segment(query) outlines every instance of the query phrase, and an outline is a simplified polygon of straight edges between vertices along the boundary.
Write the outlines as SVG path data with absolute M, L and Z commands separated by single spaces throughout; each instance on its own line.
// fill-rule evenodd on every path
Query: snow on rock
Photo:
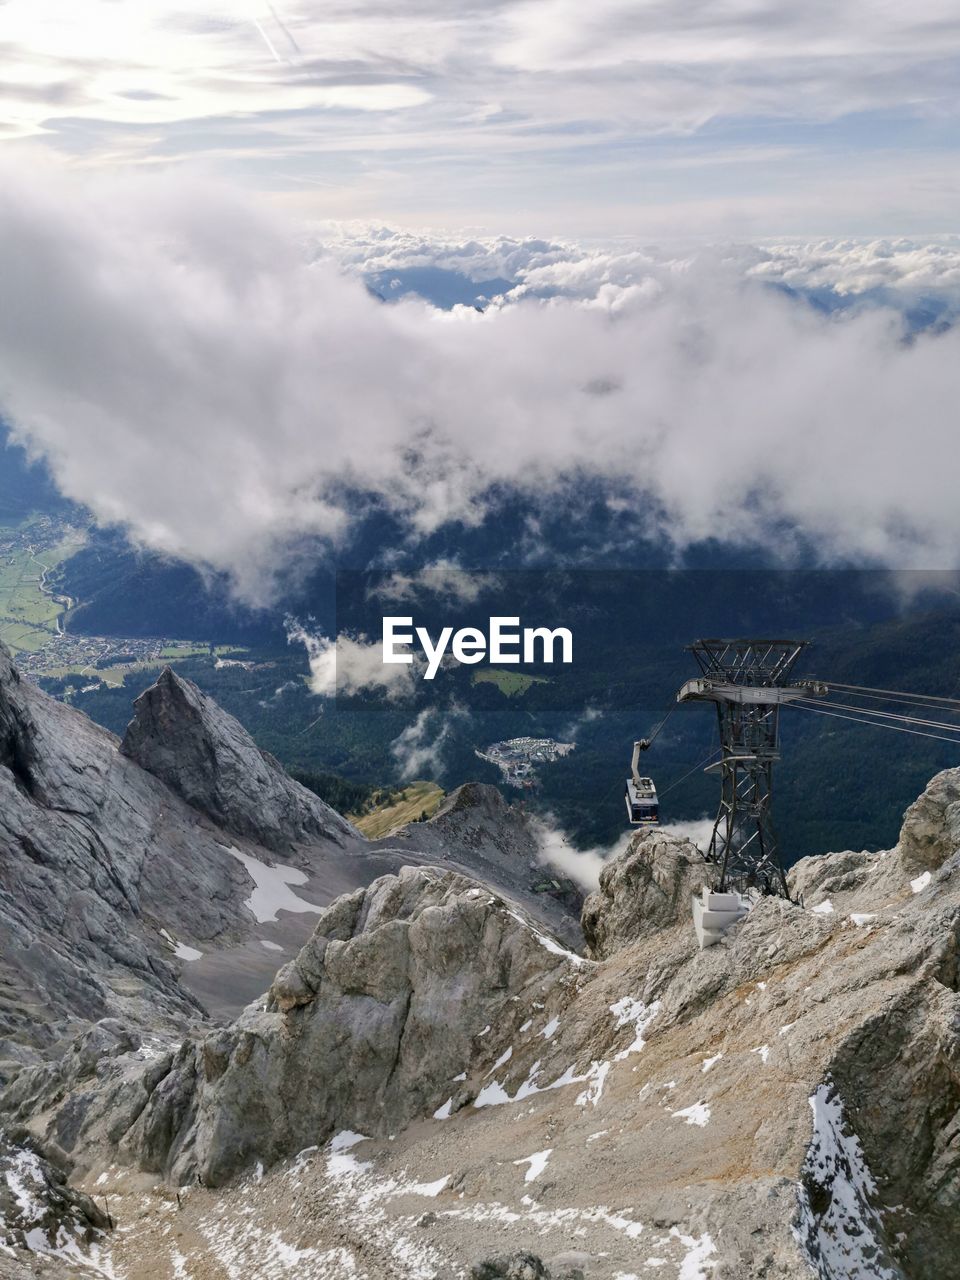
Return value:
M 193 961 L 202 958 L 203 953 L 179 941 L 165 928 L 161 928 L 160 933 L 178 958 L 188 961 Z
M 913 894 L 917 894 L 921 892 L 930 884 L 932 876 L 930 870 L 924 872 L 916 878 L 911 880 L 910 883 Z
M 535 1180 L 544 1172 L 553 1149 L 549 1148 L 542 1151 L 536 1152 L 527 1157 L 519 1159 L 513 1161 L 514 1165 L 520 1166 L 525 1164 L 529 1166 L 524 1176 L 524 1182 L 529 1183 Z
M 704 1059 L 702 1065 L 702 1072 L 705 1073 L 709 1071 L 716 1063 L 722 1059 L 724 1055 L 721 1051 L 715 1055 Z
M 113 1280 L 113 1270 L 103 1248 L 101 1229 L 108 1225 L 105 1217 L 88 1197 L 66 1186 L 50 1164 L 30 1149 L 12 1144 L 0 1130 L 0 1253 L 13 1254 L 16 1247 L 41 1256 L 70 1264 L 72 1274 L 95 1274 Z
M 266 949 L 275 952 L 282 952 L 284 947 L 272 941 L 264 939 L 260 939 L 260 945 Z
M 515 920 L 529 930 L 539 943 L 543 947 L 552 954 L 565 958 L 575 967 L 581 968 L 593 963 L 580 956 L 562 947 L 553 939 L 538 930 L 526 919 L 514 912 L 507 912 Z
M 677 1280 L 704 1280 L 708 1272 L 716 1266 L 716 1260 L 710 1260 L 710 1256 L 715 1252 L 715 1246 L 709 1234 L 704 1232 L 699 1238 L 683 1235 L 677 1227 L 672 1227 L 670 1233 L 687 1251 L 680 1265 Z
M 179 958 L 187 962 L 199 960 L 204 956 L 202 952 L 179 941 L 175 947 L 174 954 Z
M 709 1122 L 711 1115 L 710 1107 L 704 1102 L 700 1101 L 686 1108 L 671 1113 L 674 1118 L 683 1118 L 687 1124 L 705 1127 Z
M 868 924 L 872 921 L 876 919 L 876 913 L 868 913 L 852 913 L 849 918 L 852 923 L 858 927 L 862 927 Z
M 610 1064 L 593 1062 L 588 1070 L 580 1075 L 575 1074 L 575 1066 L 571 1065 L 555 1080 L 543 1085 L 537 1083 L 540 1066 L 540 1059 L 532 1064 L 527 1077 L 512 1098 L 498 1081 L 492 1082 L 481 1089 L 473 1103 L 474 1109 L 521 1101 L 536 1094 L 564 1087 L 571 1084 L 598 1083 L 598 1087 L 590 1097 L 585 1097 L 589 1090 L 578 1096 L 577 1103 L 583 1106 L 587 1100 L 597 1105 L 605 1076 Z
M 769 1045 L 765 1044 L 755 1048 L 750 1051 L 751 1053 L 759 1055 L 763 1064 L 766 1064 L 768 1060 L 770 1051 Z
M 813 1130 L 797 1191 L 798 1220 L 793 1233 L 820 1280 L 901 1280 L 900 1270 L 889 1260 L 883 1241 L 883 1225 L 880 1211 L 875 1205 L 876 1185 L 865 1160 L 860 1142 L 845 1120 L 842 1102 L 831 1081 L 819 1085 L 809 1099 L 813 1120 Z
M 660 1011 L 661 1001 L 655 1001 L 648 1007 L 640 1000 L 630 997 L 624 997 L 609 1007 L 611 1012 L 617 1018 L 616 1029 L 632 1023 L 634 1027 L 635 1037 L 632 1043 L 615 1055 L 614 1061 L 620 1061 L 634 1053 L 641 1051 L 645 1044 L 644 1033 Z
M 553 1017 L 545 1026 L 540 1033 L 542 1037 L 548 1040 L 554 1035 L 559 1027 L 559 1017 Z
M 259 924 L 278 921 L 278 912 L 282 910 L 294 913 L 308 913 L 321 914 L 324 909 L 298 897 L 289 886 L 306 884 L 308 876 L 298 868 L 280 863 L 270 866 L 234 847 L 222 846 L 235 858 L 242 863 L 255 885 L 254 892 L 244 902 L 254 915 Z
M 811 908 L 813 912 L 819 914 L 834 914 L 834 908 L 832 902 L 828 899 Z

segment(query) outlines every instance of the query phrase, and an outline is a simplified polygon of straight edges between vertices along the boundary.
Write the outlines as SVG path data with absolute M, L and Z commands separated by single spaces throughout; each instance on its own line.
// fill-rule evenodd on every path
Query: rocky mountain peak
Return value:
M 191 806 L 203 812 L 224 829 L 280 853 L 298 843 L 320 839 L 340 842 L 358 835 L 349 823 L 312 793 L 290 778 L 275 758 L 260 749 L 242 726 L 193 684 L 166 667 L 155 683 L 134 702 L 134 714 L 121 744 L 121 753 L 161 780 Z

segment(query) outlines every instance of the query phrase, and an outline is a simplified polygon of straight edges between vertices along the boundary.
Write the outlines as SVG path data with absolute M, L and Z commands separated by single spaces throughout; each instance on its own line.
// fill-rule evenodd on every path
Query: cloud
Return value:
M 625 830 L 613 845 L 580 850 L 571 844 L 562 830 L 551 819 L 531 819 L 538 841 L 538 856 L 543 863 L 559 870 L 588 892 L 594 892 L 599 886 L 600 874 L 605 864 L 624 853 L 630 841 L 637 833 L 632 829 Z
M 667 823 L 660 828 L 665 834 L 690 841 L 698 847 L 702 853 L 706 853 L 709 847 L 714 825 L 714 818 L 704 817 L 703 818 Z
M 443 708 L 429 707 L 420 712 L 412 723 L 406 727 L 390 745 L 391 754 L 399 767 L 401 780 L 435 779 L 443 775 L 445 749 L 458 728 L 469 720 L 469 712 L 455 703 Z
M 0 181 L 0 265 L 7 303 L 0 312 L 0 407 L 20 438 L 47 457 L 63 492 L 161 552 L 228 573 L 245 600 L 269 602 L 284 567 L 340 546 L 368 496 L 403 519 L 411 537 L 480 523 L 506 494 L 521 492 L 533 508 L 575 503 L 575 479 L 595 476 L 680 552 L 692 542 L 714 537 L 733 547 L 767 545 L 788 563 L 797 546 L 813 546 L 819 561 L 951 569 L 960 562 L 960 515 L 954 490 L 959 451 L 953 408 L 960 397 L 960 329 L 906 339 L 901 313 L 889 306 L 824 315 L 755 278 L 760 252 L 707 252 L 680 260 L 636 253 L 597 282 L 596 254 L 571 255 L 562 296 L 545 296 L 542 274 L 533 289 L 479 314 L 470 307 L 444 312 L 418 301 L 385 306 L 329 259 L 308 262 L 293 230 L 250 199 L 170 178 L 76 185 L 55 174 Z
M 602 717 L 603 713 L 597 706 L 588 703 L 579 714 L 568 724 L 560 730 L 560 740 L 566 742 L 575 742 L 581 730 Z
M 600 875 L 605 865 L 621 856 L 638 833 L 637 828 L 627 828 L 610 847 L 597 846 L 584 850 L 577 849 L 551 818 L 533 818 L 533 823 L 539 846 L 538 856 L 543 863 L 559 870 L 589 893 L 599 888 Z M 704 853 L 708 848 L 713 826 L 713 819 L 705 818 L 666 824 L 656 829 L 667 835 L 692 841 Z
M 421 601 L 425 595 L 462 604 L 474 603 L 482 596 L 495 590 L 500 580 L 497 574 L 464 570 L 456 560 L 440 558 L 430 562 L 414 573 L 391 573 L 386 578 L 374 582 L 368 589 L 368 596 L 380 598 L 396 603 Z
M 351 696 L 371 692 L 380 692 L 392 701 L 410 696 L 414 691 L 417 667 L 416 663 L 408 665 L 383 665 L 381 644 L 342 631 L 335 640 L 309 630 L 295 619 L 287 618 L 286 625 L 288 643 L 302 643 L 306 648 L 310 670 L 309 687 L 311 692 L 319 697 Z
M 673 235 L 681 221 L 708 224 L 719 234 L 759 221 L 764 233 L 823 228 L 824 209 L 832 211 L 828 230 L 935 229 L 951 225 L 959 186 L 950 128 L 956 121 L 960 27 L 945 15 L 943 0 L 880 6 L 870 0 L 792 5 L 785 0 L 720 0 L 697 5 L 601 0 L 586 6 L 570 0 L 430 0 L 392 7 L 375 0 L 290 5 L 254 0 L 208 0 L 201 12 L 181 0 L 119 5 L 115 1 L 7 0 L 1 7 L 0 141 L 60 153 L 81 169 L 192 166 L 233 174 L 317 216 L 391 215 L 409 220 L 510 221 L 528 231 L 538 224 L 580 232 Z

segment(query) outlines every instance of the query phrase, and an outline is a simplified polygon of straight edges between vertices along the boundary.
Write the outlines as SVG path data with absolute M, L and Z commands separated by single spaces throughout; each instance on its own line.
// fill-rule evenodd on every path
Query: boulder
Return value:
M 606 865 L 601 872 L 599 890 L 589 896 L 584 905 L 581 922 L 590 955 L 597 959 L 606 958 L 622 948 L 665 928 L 681 923 L 690 924 L 692 896 L 715 881 L 715 872 L 692 842 L 654 831 L 638 834 L 621 856 Z
M 960 850 L 960 767 L 942 771 L 931 780 L 922 794 L 906 811 L 897 848 L 904 870 L 912 876 L 935 870 Z

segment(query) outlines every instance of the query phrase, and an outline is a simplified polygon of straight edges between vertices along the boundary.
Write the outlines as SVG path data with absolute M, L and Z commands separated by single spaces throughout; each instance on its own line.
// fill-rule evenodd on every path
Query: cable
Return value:
M 662 800 L 663 797 L 667 795 L 689 777 L 700 769 L 709 762 L 712 758 L 720 753 L 721 747 L 714 747 L 706 757 L 662 792 L 658 792 L 658 800 Z
M 655 728 L 647 739 L 647 746 L 648 748 L 659 734 L 670 717 L 678 704 L 674 703 L 669 709 L 663 718 Z
M 960 733 L 960 725 L 954 725 L 934 720 L 929 720 L 900 713 L 885 712 L 878 709 L 854 706 L 847 704 L 827 700 L 797 699 L 796 701 L 804 705 L 826 706 L 841 710 L 850 711 L 861 715 L 881 718 L 885 720 L 894 720 L 934 728 L 939 728 L 952 732 Z
M 928 733 L 898 725 L 888 724 L 823 709 L 817 707 L 788 703 L 787 706 L 793 706 L 799 710 L 846 720 L 883 729 L 890 729 L 896 731 L 952 743 L 960 747 L 960 737 L 946 737 L 942 735 Z
M 882 700 L 904 702 L 919 705 L 930 703 L 951 706 L 960 712 L 960 700 L 938 696 L 878 689 L 871 687 L 854 686 L 832 681 L 825 681 L 829 689 Z

